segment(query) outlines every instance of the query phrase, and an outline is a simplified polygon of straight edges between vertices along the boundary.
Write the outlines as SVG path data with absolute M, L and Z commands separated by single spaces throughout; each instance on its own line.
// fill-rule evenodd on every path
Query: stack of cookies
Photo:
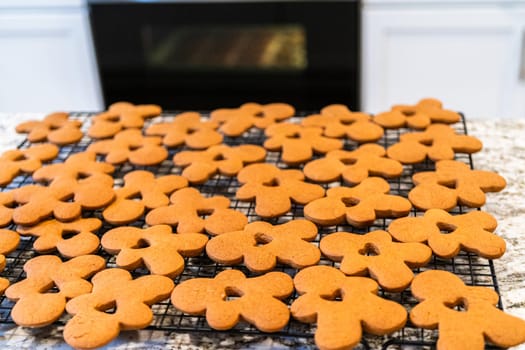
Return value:
M 506 348 L 525 342 L 525 322 L 500 310 L 496 290 L 478 285 L 474 271 L 455 274 L 455 260 L 462 256 L 481 261 L 500 258 L 505 252 L 505 243 L 495 232 L 496 218 L 478 209 L 486 203 L 485 193 L 501 191 L 507 183 L 499 174 L 473 169 L 470 154 L 482 150 L 481 141 L 464 133 L 461 114 L 445 109 L 437 99 L 423 99 L 415 105 L 397 105 L 375 116 L 349 110 L 345 105 L 328 105 L 315 114 L 298 113 L 287 103 L 248 103 L 236 108 L 219 108 L 206 115 L 197 112 L 163 113 L 160 106 L 118 102 L 102 113 L 82 119 L 82 115 L 52 113 L 43 120 L 21 123 L 16 130 L 29 136 L 21 148 L 0 155 L 0 256 L 5 278 L 0 279 L 0 290 L 12 304 L 10 318 L 23 327 L 40 327 L 64 322 L 63 339 L 74 348 L 91 349 L 110 343 L 121 331 L 147 328 L 154 320 L 154 304 L 166 303 L 178 313 L 204 317 L 210 328 L 223 331 L 249 324 L 260 332 L 286 335 L 286 327 L 295 322 L 314 324 L 315 342 L 320 349 L 348 349 L 360 344 L 365 333 L 396 338 L 402 328 L 437 329 L 437 339 L 425 339 L 441 349 L 483 349 L 486 343 Z M 21 249 L 28 251 L 27 259 L 14 258 Z M 23 264 L 23 275 L 9 273 Z M 214 265 L 211 275 L 200 267 Z

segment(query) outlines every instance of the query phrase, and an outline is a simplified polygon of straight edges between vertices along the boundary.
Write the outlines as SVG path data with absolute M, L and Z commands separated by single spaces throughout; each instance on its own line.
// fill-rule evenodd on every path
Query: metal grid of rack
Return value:
M 450 259 L 443 259 L 433 256 L 431 261 L 427 266 L 415 270 L 416 273 L 430 269 L 439 269 L 453 272 L 469 285 L 489 287 L 499 293 L 498 286 L 492 261 L 462 251 L 457 257 Z M 166 331 L 189 332 L 218 332 L 208 327 L 204 316 L 194 316 L 186 315 L 175 309 L 168 300 L 152 306 L 155 317 L 148 329 Z M 437 339 L 437 331 L 418 329 L 409 322 L 403 329 L 389 336 L 379 337 L 364 335 L 361 345 L 364 349 L 378 346 L 387 349 L 405 348 L 411 346 L 434 347 Z M 225 196 L 231 200 L 231 207 L 246 214 L 250 222 L 262 219 L 255 212 L 253 202 L 242 202 L 235 199 L 235 192 L 240 186 L 235 177 L 216 175 L 203 184 L 195 186 L 206 196 L 219 195 Z M 242 266 L 226 267 L 212 261 L 204 253 L 200 256 L 185 259 L 185 268 L 182 274 L 175 279 L 175 284 L 190 278 L 203 277 L 212 277 L 222 270 L 230 268 L 240 269 L 248 276 L 255 275 Z M 7 256 L 7 265 L 1 276 L 8 278 L 13 283 L 26 277 L 22 267 L 27 261 L 38 254 L 32 248 L 34 237 L 23 236 L 17 250 Z M 150 171 L 158 175 L 180 174 L 182 169 L 173 165 L 172 158 L 175 153 L 186 148 L 169 149 L 169 158 L 158 166 L 139 167 L 128 164 L 117 166 L 114 175 L 116 187 L 121 185 L 123 176 L 129 171 L 141 169 Z M 391 194 L 406 196 L 413 186 L 411 178 L 414 173 L 421 171 L 435 170 L 433 162 L 427 161 L 420 164 L 404 167 L 404 172 L 400 178 L 388 180 L 391 187 Z M 377 219 L 373 225 L 364 229 L 345 225 L 326 227 L 319 227 L 319 234 L 312 243 L 318 246 L 321 239 L 328 234 L 337 231 L 360 233 L 386 229 L 392 219 Z M 315 332 L 315 325 L 303 324 L 291 318 L 289 324 L 281 331 L 267 336 L 312 338 Z M 224 143 L 232 145 L 245 144 L 262 144 L 265 138 L 264 131 L 254 128 L 237 138 L 225 137 Z M 409 311 L 417 302 L 408 289 L 399 293 L 390 293 L 379 289 L 381 297 L 401 303 Z M 76 144 L 62 147 L 58 157 L 52 162 L 63 162 L 69 155 L 84 151 L 93 140 L 86 136 Z M 291 211 L 278 218 L 264 220 L 274 224 L 280 223 L 303 217 L 303 207 L 294 203 Z M 398 141 L 402 133 L 412 131 L 407 129 L 385 130 L 385 136 L 377 142 L 386 148 Z M 14 304 L 1 295 L 0 300 L 0 325 L 13 323 L 9 313 Z M 225 332 L 229 334 L 262 334 L 258 330 L 242 321 L 234 328 Z M 29 174 L 18 177 L 1 191 L 17 188 L 34 182 Z M 280 152 L 268 152 L 266 162 L 274 164 L 281 168 L 288 168 L 280 161 Z M 70 117 L 83 121 L 85 131 L 89 127 L 91 114 L 87 113 L 72 113 Z M 115 258 L 99 248 L 98 254 L 106 259 L 108 267 L 115 267 Z M 169 120 L 173 117 L 174 113 L 168 113 L 147 121 L 146 126 L 152 123 Z M 463 116 L 461 121 L 453 126 L 459 134 L 467 134 L 465 120 Z M 276 269 L 287 273 L 293 277 L 298 270 L 278 264 Z M 467 155 L 457 155 L 456 159 L 465 162 L 473 168 L 472 158 Z M 83 212 L 83 217 L 95 217 L 102 219 L 101 211 Z M 357 143 L 346 140 L 344 146 L 345 150 L 352 150 L 358 147 Z M 99 237 L 114 226 L 105 223 L 98 233 Z M 463 207 L 456 207 L 451 213 L 459 214 L 471 210 Z M 339 265 L 322 257 L 320 264 L 336 266 Z M 284 301 L 289 305 L 299 296 L 295 293 Z M 144 275 L 148 272 L 142 268 L 133 272 L 134 276 Z M 69 317 L 65 314 L 55 325 L 63 325 Z M 131 225 L 140 227 L 145 226 L 143 218 Z M 412 208 L 411 216 L 423 215 L 421 211 Z M 25 148 L 30 145 L 26 140 L 18 148 Z M 322 185 L 327 187 L 342 184 L 338 182 Z

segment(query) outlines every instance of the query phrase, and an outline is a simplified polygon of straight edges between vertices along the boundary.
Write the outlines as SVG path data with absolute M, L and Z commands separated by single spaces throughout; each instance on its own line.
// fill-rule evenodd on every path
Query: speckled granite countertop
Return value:
M 500 259 L 494 260 L 495 268 L 504 307 L 507 312 L 525 319 L 525 162 L 525 119 L 509 120 L 472 121 L 467 123 L 468 133 L 481 139 L 484 145 L 483 150 L 473 156 L 475 168 L 499 172 L 507 181 L 507 186 L 502 192 L 489 194 L 484 210 L 496 217 L 498 221 L 497 233 L 505 239 L 507 244 L 507 251 Z
M 483 151 L 474 155 L 474 168 L 495 171 L 505 177 L 508 183 L 507 187 L 500 193 L 489 193 L 484 210 L 496 217 L 499 224 L 496 232 L 507 241 L 507 251 L 503 257 L 494 261 L 501 296 L 505 311 L 525 320 L 525 238 L 525 165 L 525 119 L 517 120 L 472 120 L 467 123 L 468 133 L 479 138 L 484 144 Z M 115 341 L 110 344 L 111 349 L 209 349 L 230 348 L 263 349 L 312 348 L 311 341 L 304 340 L 281 339 L 277 341 L 265 336 L 245 336 L 233 337 L 222 334 L 205 335 L 142 331 L 134 332 L 125 332 Z M 0 331 L 0 346 L 5 349 L 70 349 L 63 341 L 59 331 L 46 328 L 34 330 L 30 330 L 12 326 L 1 326 Z M 8 149 L 14 148 L 23 140 L 23 136 L 14 134 L 14 126 L 23 120 L 43 117 L 37 114 L 13 115 L 0 114 L 0 153 Z M 514 349 L 525 350 L 525 344 Z

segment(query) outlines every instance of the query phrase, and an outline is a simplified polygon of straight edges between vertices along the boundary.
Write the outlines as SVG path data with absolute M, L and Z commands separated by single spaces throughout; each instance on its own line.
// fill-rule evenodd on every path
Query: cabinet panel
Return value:
M 412 103 L 423 97 L 432 96 L 442 99 L 448 107 L 464 111 L 470 118 L 525 117 L 525 101 L 518 96 L 525 92 L 523 82 L 519 79 L 522 25 L 515 12 L 509 13 L 503 9 L 441 9 L 437 10 L 405 8 L 401 10 L 395 9 L 365 9 L 363 37 L 363 108 L 373 112 L 384 110 L 394 103 Z M 525 21 L 525 16 L 520 20 Z
M 2 79 L 2 86 L 0 90 L 0 104 L 2 111 L 31 112 L 42 112 L 56 110 L 94 110 L 102 108 L 102 103 L 92 50 L 89 44 L 89 34 L 87 30 L 87 20 L 82 10 L 56 14 L 29 14 L 25 13 L 9 14 L 1 14 L 0 19 L 0 75 Z
M 47 8 L 53 8 L 76 7 L 80 7 L 85 5 L 86 0 L 2 0 L 0 3 L 0 8 L 4 8 L 9 10 L 16 9 L 33 9 L 38 8 L 42 9 Z
M 508 55 L 512 45 L 511 30 L 502 30 L 484 33 L 481 27 L 479 31 L 452 30 L 442 33 L 435 31 L 420 32 L 416 35 L 405 32 L 389 32 L 387 36 L 385 52 L 388 59 L 386 63 L 385 92 L 388 101 L 400 101 L 408 97 L 415 101 L 418 96 L 438 96 L 447 103 L 458 108 L 468 107 L 468 113 L 471 117 L 498 115 L 500 106 L 505 105 L 504 89 Z M 417 48 L 414 48 L 414 41 L 418 41 Z

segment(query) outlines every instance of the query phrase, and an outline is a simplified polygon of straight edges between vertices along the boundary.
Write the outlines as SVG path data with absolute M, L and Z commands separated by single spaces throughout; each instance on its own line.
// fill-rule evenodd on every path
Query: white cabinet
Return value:
M 363 12 L 362 61 L 362 105 L 364 110 L 376 113 L 388 109 L 390 105 L 397 103 L 414 103 L 422 97 L 436 97 L 444 101 L 446 107 L 462 111 L 470 118 L 525 118 L 525 52 L 525 3 L 520 1 L 483 1 L 440 1 L 365 1 Z
M 56 110 L 100 110 L 103 106 L 95 59 L 90 34 L 86 8 L 76 0 L 67 4 L 66 0 L 57 2 L 45 2 L 47 7 L 30 7 L 38 5 L 38 1 L 27 1 L 18 3 L 18 7 L 12 2 L 9 7 L 4 3 L 0 8 L 0 112 L 48 112 Z M 68 6 L 72 3 L 76 6 Z

